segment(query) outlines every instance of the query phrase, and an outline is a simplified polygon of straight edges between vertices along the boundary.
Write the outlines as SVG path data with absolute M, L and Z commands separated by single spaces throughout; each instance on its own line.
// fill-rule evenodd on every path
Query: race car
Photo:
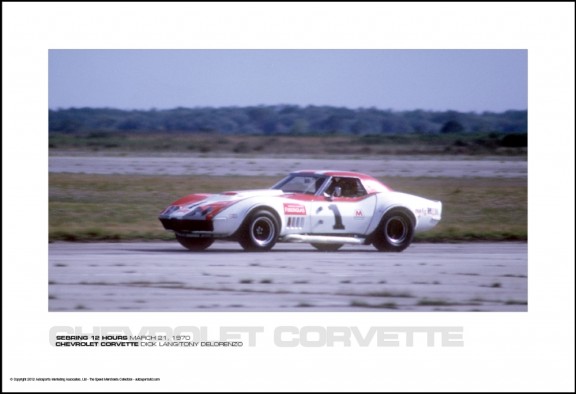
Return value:
M 218 194 L 191 194 L 174 202 L 161 212 L 159 219 L 166 230 L 173 231 L 180 244 L 189 250 L 198 251 L 206 249 L 216 240 L 237 241 L 245 251 L 268 251 L 278 242 L 293 242 L 308 243 L 320 251 L 335 251 L 347 244 L 373 245 L 377 250 L 385 252 L 401 252 L 411 244 L 415 233 L 433 228 L 441 220 L 442 202 L 394 191 L 373 177 L 357 172 L 317 170 L 303 170 L 291 173 L 270 188 L 261 190 L 229 191 Z

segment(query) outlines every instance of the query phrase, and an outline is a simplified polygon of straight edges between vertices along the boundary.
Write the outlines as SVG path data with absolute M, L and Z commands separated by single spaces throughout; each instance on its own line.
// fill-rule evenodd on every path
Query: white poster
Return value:
M 3 3 L 3 390 L 10 392 L 89 391 L 472 391 L 574 390 L 574 5 L 570 3 L 433 3 L 411 4 L 365 3 L 65 3 Z M 459 243 L 446 244 L 439 257 L 434 243 L 416 243 L 392 258 L 365 244 L 356 249 L 352 238 L 338 251 L 317 251 L 307 244 L 279 244 L 261 256 L 245 253 L 237 243 L 216 243 L 201 255 L 188 254 L 175 240 L 137 243 L 118 249 L 118 242 L 71 242 L 63 238 L 49 244 L 49 173 L 73 174 L 77 183 L 90 176 L 102 157 L 100 150 L 90 157 L 67 152 L 68 163 L 49 156 L 49 109 L 103 107 L 125 110 L 293 104 L 300 105 L 411 110 L 413 105 L 432 111 L 483 111 L 528 110 L 529 156 L 508 166 L 491 159 L 505 173 L 528 174 L 528 238 L 517 242 L 498 242 L 469 259 Z M 113 56 L 131 50 L 154 52 L 159 50 L 198 51 L 264 51 L 277 53 L 286 68 L 285 51 L 303 51 L 309 63 L 308 73 L 302 73 L 296 61 L 293 73 L 312 78 L 299 90 L 293 88 L 289 67 L 280 85 L 276 74 L 263 66 L 254 74 L 249 61 L 237 64 L 253 79 L 235 80 L 222 68 L 204 65 L 205 78 L 198 78 L 193 102 L 177 81 L 136 79 L 146 74 L 145 66 L 118 67 L 111 94 L 96 98 L 82 93 L 107 87 L 103 75 L 81 75 L 97 68 L 98 56 L 60 76 L 63 61 L 74 62 L 77 49 Z M 406 57 L 432 50 L 448 55 L 435 80 L 420 77 L 415 58 L 412 83 L 405 88 L 391 80 L 385 82 L 396 97 L 369 88 L 363 95 L 358 65 L 339 57 L 344 51 L 355 56 L 399 49 Z M 459 70 L 451 54 L 487 50 L 495 56 L 518 52 L 527 62 L 527 84 L 512 74 L 494 86 L 471 80 L 463 67 L 459 90 L 436 83 Z M 271 177 L 310 165 L 331 164 L 313 156 L 299 161 L 270 156 L 234 156 L 235 162 L 209 158 L 200 150 L 196 154 L 210 164 L 197 175 Z M 307 234 L 312 243 L 331 242 L 328 232 L 348 225 L 361 235 L 371 204 L 357 205 L 346 215 L 335 205 L 324 210 L 325 232 Z M 426 167 L 420 157 L 409 170 L 420 180 L 418 171 L 466 171 L 476 158 Z M 164 171 L 164 163 L 178 169 L 181 163 L 158 154 L 157 161 L 136 159 L 131 171 Z M 293 227 L 311 210 L 303 204 L 283 205 Z M 344 80 L 337 87 L 316 85 L 331 71 L 340 72 Z M 345 171 L 379 171 L 368 163 L 358 169 L 350 157 Z M 369 56 L 362 67 L 373 80 L 378 75 Z M 158 96 L 156 102 L 146 101 L 145 90 L 172 91 Z M 180 75 L 175 63 L 164 62 L 165 75 Z M 420 207 L 417 213 L 432 220 L 434 207 Z M 218 94 L 232 88 L 241 92 L 225 100 Z M 326 50 L 331 50 L 339 61 L 327 66 Z M 59 209 L 63 209 L 78 195 L 66 194 Z M 502 292 L 498 300 L 484 296 L 489 289 Z M 485 168 L 480 165 L 472 178 L 481 182 Z M 509 90 L 519 91 L 525 102 L 515 101 Z M 202 267 L 193 271 L 187 260 L 199 261 Z M 479 275 L 475 263 L 493 271 Z M 449 219 L 451 207 L 444 205 L 442 217 Z M 190 290 L 202 299 L 186 300 Z M 412 247 L 420 260 L 409 260 Z M 116 155 L 114 164 L 131 157 Z M 418 90 L 435 93 L 417 97 Z M 122 172 L 109 168 L 100 174 Z M 478 294 L 467 292 L 471 283 Z M 138 81 L 142 91 L 129 84 Z M 402 235 L 390 230 L 392 239 Z M 235 298 L 222 298 L 226 291 Z M 109 217 L 116 215 L 110 204 Z

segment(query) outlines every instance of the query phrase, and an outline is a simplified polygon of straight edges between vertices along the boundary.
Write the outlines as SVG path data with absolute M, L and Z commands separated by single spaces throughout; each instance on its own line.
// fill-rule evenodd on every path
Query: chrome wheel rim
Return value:
M 275 226 L 273 221 L 269 218 L 265 217 L 261 217 L 253 221 L 250 232 L 252 239 L 257 245 L 262 247 L 266 246 L 271 243 L 275 236 Z
M 389 243 L 395 245 L 400 245 L 407 239 L 408 235 L 408 227 L 407 219 L 401 216 L 393 216 L 386 221 L 384 229 L 386 238 Z

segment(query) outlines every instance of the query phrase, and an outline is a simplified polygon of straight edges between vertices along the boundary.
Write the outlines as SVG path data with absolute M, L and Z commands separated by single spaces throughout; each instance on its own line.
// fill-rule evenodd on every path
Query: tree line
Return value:
M 427 111 L 423 110 L 397 111 L 366 108 L 355 109 L 327 106 L 274 105 L 269 106 L 181 108 L 162 110 L 124 110 L 109 108 L 74 108 L 49 110 L 49 131 L 54 133 L 113 132 L 179 132 L 264 135 L 371 135 L 417 133 L 427 134 L 476 133 L 489 132 L 509 134 L 514 133 L 527 133 L 527 110 L 511 110 L 503 112 L 489 112 Z

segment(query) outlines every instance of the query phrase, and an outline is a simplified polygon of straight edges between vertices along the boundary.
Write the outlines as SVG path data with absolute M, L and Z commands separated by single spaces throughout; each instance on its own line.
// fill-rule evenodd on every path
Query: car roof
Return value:
M 332 170 L 301 170 L 299 171 L 291 172 L 294 174 L 308 174 L 328 176 L 354 177 L 362 179 L 371 180 L 376 180 L 371 176 L 357 172 L 346 171 Z
M 352 177 L 356 178 L 361 179 L 368 193 L 377 192 L 391 191 L 390 187 L 389 187 L 380 181 L 369 175 L 363 173 L 347 171 L 331 170 L 303 170 L 290 173 L 292 174 L 305 174 L 326 176 L 335 177 Z

